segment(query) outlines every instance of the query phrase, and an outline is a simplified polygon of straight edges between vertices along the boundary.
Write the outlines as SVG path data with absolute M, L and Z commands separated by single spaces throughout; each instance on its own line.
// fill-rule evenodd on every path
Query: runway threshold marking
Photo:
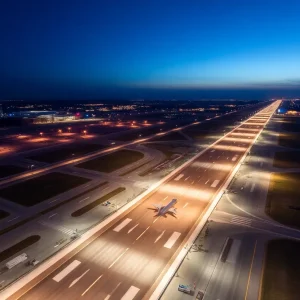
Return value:
M 109 270 L 112 266 L 113 267 L 114 264 L 126 253 L 129 249 L 130 248 L 126 248 L 125 251 L 122 252 L 116 259 L 108 268 Z
M 81 264 L 81 262 L 77 260 L 74 260 L 74 261 L 70 263 L 70 264 L 54 277 L 53 278 L 54 281 L 59 282 L 71 272 L 77 267 Z
M 181 234 L 182 233 L 176 232 L 174 232 L 165 244 L 164 247 L 169 249 L 173 248 L 172 247 L 175 243 Z
M 126 218 L 125 220 L 113 229 L 113 231 L 118 232 L 122 229 L 132 221 L 132 219 Z
M 80 295 L 83 296 L 95 285 L 98 280 L 100 280 L 103 275 L 104 274 L 100 275 L 87 289 Z
M 252 257 L 251 264 L 249 272 L 247 284 L 245 296 L 244 300 L 247 300 L 248 292 L 250 281 L 252 270 L 254 259 L 256 251 L 257 244 L 257 240 L 256 239 L 254 249 Z
M 130 229 L 129 229 L 127 233 L 129 233 L 133 231 L 139 224 L 140 223 L 137 224 L 133 227 Z
M 211 186 L 212 187 L 214 188 L 219 184 L 220 180 L 214 180 L 214 181 Z
M 73 285 L 74 285 L 88 272 L 89 272 L 90 269 L 87 270 L 80 276 L 74 280 L 72 282 L 69 286 L 70 289 Z
M 165 229 L 156 239 L 154 243 L 156 243 L 160 238 L 161 240 L 161 238 L 165 232 Z
M 140 289 L 134 286 L 131 286 L 124 295 L 121 299 L 122 300 L 130 300 L 134 299 L 135 295 L 136 296 Z

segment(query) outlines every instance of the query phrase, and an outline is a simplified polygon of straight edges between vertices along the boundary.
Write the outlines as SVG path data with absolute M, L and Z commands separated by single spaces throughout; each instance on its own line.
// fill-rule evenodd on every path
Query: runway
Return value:
M 269 118 L 280 103 L 275 102 L 254 116 L 264 116 L 264 123 L 260 124 L 248 122 L 232 132 L 239 135 L 232 134 L 224 137 L 214 146 L 208 149 L 198 158 L 182 171 L 161 186 L 130 212 L 125 213 L 121 220 L 68 260 L 60 267 L 20 297 L 20 299 L 121 299 L 125 300 L 142 299 L 150 288 L 156 285 L 176 255 L 176 252 L 184 246 L 185 242 L 207 207 L 231 173 Z M 165 217 L 155 217 L 152 204 L 168 204 L 174 197 L 179 201 L 176 205 L 178 213 L 176 218 L 169 215 Z M 18 299 L 17 296 L 10 299 Z

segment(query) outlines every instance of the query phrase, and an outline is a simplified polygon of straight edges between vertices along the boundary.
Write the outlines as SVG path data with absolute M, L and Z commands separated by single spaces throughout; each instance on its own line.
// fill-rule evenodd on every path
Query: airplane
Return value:
M 177 212 L 176 208 L 172 207 L 177 203 L 177 199 L 173 199 L 165 206 L 160 205 L 162 204 L 153 204 L 153 207 L 154 205 L 156 212 L 157 210 L 157 215 L 155 216 L 165 216 L 167 213 L 170 214 L 175 217 L 175 216 Z

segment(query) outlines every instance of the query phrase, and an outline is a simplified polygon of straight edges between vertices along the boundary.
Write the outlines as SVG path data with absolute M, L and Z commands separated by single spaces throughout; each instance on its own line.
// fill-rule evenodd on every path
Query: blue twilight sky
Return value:
M 296 90 L 300 87 L 300 0 L 294 0 L 158 0 L 118 0 L 72 1 L 11 0 L 0 2 L 0 99 L 9 98 L 99 98 L 111 95 L 143 96 L 143 91 L 166 90 L 262 89 L 268 91 L 291 89 Z

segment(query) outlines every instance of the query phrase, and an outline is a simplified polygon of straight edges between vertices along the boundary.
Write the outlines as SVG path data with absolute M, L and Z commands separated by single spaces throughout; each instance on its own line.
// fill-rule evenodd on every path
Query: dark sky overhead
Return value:
M 172 97 L 176 97 L 176 90 L 181 93 L 199 90 L 263 90 L 265 95 L 279 91 L 298 91 L 300 83 L 300 0 L 182 0 L 159 0 L 143 1 L 119 0 L 71 1 L 11 0 L 1 1 L 0 10 L 1 61 L 0 66 L 0 99 L 61 98 L 94 98 L 126 96 L 131 97 L 145 97 L 150 94 L 159 96 L 159 90 L 172 91 Z

